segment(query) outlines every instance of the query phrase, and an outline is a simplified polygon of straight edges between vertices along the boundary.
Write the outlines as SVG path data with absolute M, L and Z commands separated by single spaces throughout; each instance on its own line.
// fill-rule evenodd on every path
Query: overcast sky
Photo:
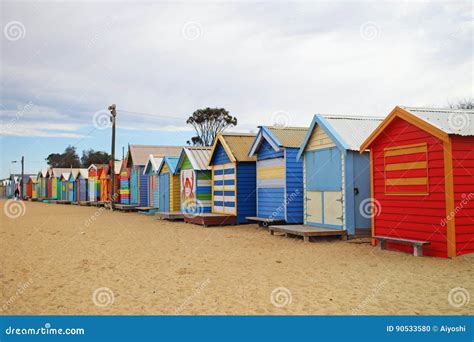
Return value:
M 28 173 L 46 166 L 44 159 L 49 153 L 63 151 L 68 144 L 77 146 L 79 151 L 89 148 L 110 150 L 110 129 L 102 129 L 103 110 L 112 102 L 118 105 L 118 150 L 130 143 L 167 144 L 184 144 L 191 134 L 184 121 L 194 110 L 208 106 L 225 108 L 239 119 L 237 130 L 246 131 L 277 122 L 295 126 L 308 126 L 314 113 L 380 115 L 387 115 L 395 105 L 426 106 L 446 106 L 447 102 L 473 95 L 473 5 L 471 1 L 411 2 L 257 2 L 250 1 L 229 3 L 184 1 L 176 4 L 167 2 L 88 2 L 69 4 L 61 2 L 1 2 L 1 94 L 0 98 L 1 124 L 1 177 L 20 170 L 12 161 L 25 154 Z M 127 113 L 120 110 L 151 114 L 156 117 Z

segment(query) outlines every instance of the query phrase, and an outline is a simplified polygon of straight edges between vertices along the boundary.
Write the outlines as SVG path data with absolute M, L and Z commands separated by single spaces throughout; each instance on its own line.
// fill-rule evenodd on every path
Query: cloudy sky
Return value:
M 26 156 L 26 172 L 35 172 L 46 165 L 44 159 L 50 153 L 63 151 L 68 144 L 76 146 L 80 153 L 83 149 L 110 150 L 110 129 L 102 126 L 103 112 L 109 104 L 116 103 L 118 108 L 118 150 L 130 143 L 159 144 L 183 144 L 192 134 L 184 120 L 196 109 L 209 106 L 225 108 L 238 117 L 240 131 L 254 130 L 257 125 L 281 123 L 297 126 L 308 126 L 314 113 L 377 115 L 386 115 L 395 105 L 428 106 L 446 106 L 447 102 L 473 95 L 473 5 L 471 1 L 414 2 L 384 1 L 225 2 L 172 2 L 94 1 L 69 3 L 57 2 L 9 2 L 1 1 L 1 79 L 0 110 L 1 178 L 21 169 L 10 161 Z

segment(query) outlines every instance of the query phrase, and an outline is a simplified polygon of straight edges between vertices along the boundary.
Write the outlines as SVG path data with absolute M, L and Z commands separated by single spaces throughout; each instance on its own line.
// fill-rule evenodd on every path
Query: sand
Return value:
M 0 244 L 0 281 L 1 285 L 0 314 L 158 314 L 272 314 L 314 314 L 321 315 L 352 314 L 474 314 L 474 299 L 467 303 L 467 296 L 474 293 L 474 254 L 448 259 L 426 257 L 418 258 L 403 253 L 377 250 L 366 241 L 319 240 L 304 244 L 301 239 L 270 235 L 266 230 L 255 225 L 208 228 L 177 222 L 158 221 L 155 217 L 131 213 L 112 212 L 91 207 L 27 202 L 23 215 L 13 219 L 1 213 Z M 451 305 L 448 296 L 451 290 L 458 293 L 451 300 L 457 307 Z M 5 208 L 3 199 L 0 204 Z

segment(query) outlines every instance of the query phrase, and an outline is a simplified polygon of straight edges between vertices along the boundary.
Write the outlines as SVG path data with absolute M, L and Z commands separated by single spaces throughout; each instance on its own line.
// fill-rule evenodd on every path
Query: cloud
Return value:
M 396 104 L 445 106 L 447 100 L 468 96 L 472 91 L 472 57 L 472 26 L 471 7 L 469 3 L 356 2 L 330 3 L 325 2 L 243 3 L 95 3 L 3 3 L 2 22 L 19 21 L 25 26 L 26 33 L 23 39 L 12 41 L 3 38 L 1 96 L 2 134 L 47 137 L 61 136 L 75 138 L 87 136 L 86 132 L 93 127 L 92 114 L 116 102 L 119 109 L 154 114 L 156 118 L 119 112 L 118 127 L 132 131 L 189 130 L 184 121 L 195 109 L 210 106 L 224 107 L 239 118 L 239 126 L 235 129 L 249 130 L 258 125 L 272 124 L 272 114 L 278 111 L 290 112 L 293 125 L 307 126 L 315 112 L 350 114 L 387 114 Z M 195 39 L 186 39 L 182 30 L 190 23 L 198 23 L 199 32 Z M 361 27 L 368 22 L 375 24 L 375 39 L 361 37 Z M 14 127 L 4 128 L 30 102 L 34 108 L 24 112 Z

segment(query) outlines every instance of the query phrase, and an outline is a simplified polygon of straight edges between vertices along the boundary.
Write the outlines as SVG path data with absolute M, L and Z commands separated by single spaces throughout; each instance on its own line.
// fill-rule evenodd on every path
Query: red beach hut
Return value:
M 375 242 L 386 248 L 440 257 L 451 257 L 474 252 L 474 111 L 425 108 L 401 107 L 397 106 L 361 146 L 360 152 L 371 150 L 372 233 Z

